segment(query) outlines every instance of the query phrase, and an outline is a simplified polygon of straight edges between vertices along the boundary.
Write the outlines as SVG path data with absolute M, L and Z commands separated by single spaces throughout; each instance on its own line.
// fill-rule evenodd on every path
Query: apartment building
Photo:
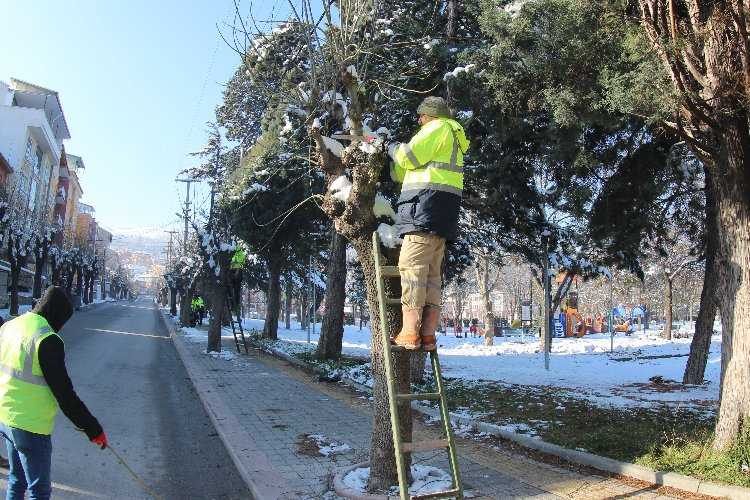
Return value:
M 63 154 L 63 141 L 70 138 L 69 132 L 58 93 L 46 88 L 16 79 L 11 79 L 10 83 L 0 82 L 0 153 L 5 164 L 5 195 L 11 206 L 11 216 L 29 229 L 49 223 L 49 216 L 55 204 L 56 188 L 61 158 Z

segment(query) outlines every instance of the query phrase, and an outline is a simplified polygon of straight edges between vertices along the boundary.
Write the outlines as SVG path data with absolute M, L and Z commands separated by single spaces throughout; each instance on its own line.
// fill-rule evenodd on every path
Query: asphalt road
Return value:
M 190 380 L 152 303 L 145 300 L 104 304 L 75 314 L 61 332 L 66 348 L 66 364 L 78 394 L 102 425 L 113 447 L 151 489 L 164 499 L 247 499 L 251 497 L 192 387 Z M 109 450 L 99 450 L 60 413 L 53 436 L 53 498 L 75 499 L 88 498 L 113 498 L 132 499 L 151 498 L 118 462 Z M 0 469 L 3 490 L 7 474 Z

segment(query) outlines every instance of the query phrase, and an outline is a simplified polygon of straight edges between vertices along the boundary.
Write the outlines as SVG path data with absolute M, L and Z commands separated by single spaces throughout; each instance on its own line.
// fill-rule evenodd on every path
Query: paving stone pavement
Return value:
M 285 498 L 318 498 L 335 499 L 331 492 L 331 478 L 335 468 L 366 461 L 368 457 L 371 421 L 369 400 L 335 384 L 319 383 L 309 375 L 284 362 L 252 349 L 249 355 L 236 355 L 230 360 L 205 355 L 205 341 L 196 343 L 177 333 L 175 340 L 183 345 L 192 371 L 218 390 L 227 408 L 242 428 L 255 442 L 256 451 L 263 454 L 287 484 L 282 490 L 290 492 Z M 660 494 L 652 488 L 633 487 L 612 478 L 574 471 L 567 468 L 538 462 L 524 455 L 502 447 L 494 447 L 471 439 L 457 438 L 460 465 L 465 490 L 476 497 L 509 499 L 514 498 L 552 499 L 559 498 L 590 499 L 609 499 L 632 498 L 655 499 L 678 498 Z M 351 447 L 348 452 L 322 457 L 306 444 L 306 436 L 316 434 Z M 417 455 L 415 462 L 424 463 L 448 470 L 447 454 L 442 451 Z M 438 437 L 438 430 L 415 419 L 415 431 L 418 440 Z M 225 350 L 235 347 L 225 338 Z

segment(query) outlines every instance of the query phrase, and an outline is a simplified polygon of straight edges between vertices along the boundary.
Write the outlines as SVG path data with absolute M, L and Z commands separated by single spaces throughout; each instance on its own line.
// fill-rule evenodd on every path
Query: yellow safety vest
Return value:
M 55 333 L 45 318 L 34 313 L 28 312 L 4 324 L 0 329 L 0 421 L 9 426 L 44 435 L 51 435 L 54 425 L 54 420 L 58 410 L 58 404 L 45 380 L 39 363 L 38 348 L 41 341 Z
M 391 174 L 393 180 L 402 184 L 402 192 L 426 189 L 451 193 L 460 197 L 462 195 L 464 155 L 470 146 L 461 125 L 453 119 L 437 118 L 425 124 L 408 143 L 402 143 L 397 147 Z

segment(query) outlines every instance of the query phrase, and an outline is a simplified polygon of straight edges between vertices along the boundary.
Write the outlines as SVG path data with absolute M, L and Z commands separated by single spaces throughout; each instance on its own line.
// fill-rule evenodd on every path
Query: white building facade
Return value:
M 63 140 L 71 138 L 57 92 L 12 78 L 9 84 L 0 81 L 0 151 L 12 169 L 5 186 L 6 194 L 12 208 L 12 218 L 23 223 L 27 228 L 48 223 L 55 203 L 56 191 L 61 156 L 63 152 Z

